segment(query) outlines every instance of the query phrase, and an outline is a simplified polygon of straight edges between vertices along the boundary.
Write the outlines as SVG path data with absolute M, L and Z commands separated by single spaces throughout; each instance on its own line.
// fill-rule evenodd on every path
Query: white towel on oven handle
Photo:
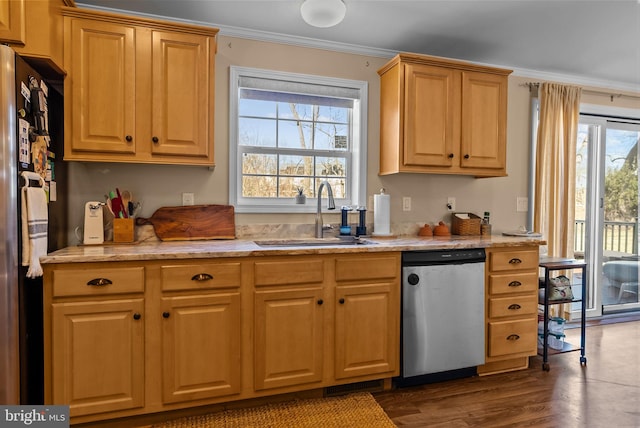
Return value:
M 38 180 L 42 186 L 44 186 L 44 180 L 38 175 L 33 173 L 23 172 L 22 174 L 26 182 L 25 186 L 22 187 L 21 210 L 22 234 L 22 266 L 29 266 L 26 276 L 30 279 L 44 275 L 40 262 L 40 257 L 47 254 L 48 214 L 48 210 L 46 193 L 43 187 L 32 187 L 31 188 L 29 180 Z

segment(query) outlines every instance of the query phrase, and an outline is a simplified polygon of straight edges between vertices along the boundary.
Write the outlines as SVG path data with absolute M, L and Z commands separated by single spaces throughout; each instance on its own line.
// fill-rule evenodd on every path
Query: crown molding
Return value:
M 77 5 L 88 9 L 125 14 L 161 20 L 169 20 L 182 23 L 207 27 L 213 27 L 219 29 L 218 36 L 223 36 L 275 43 L 354 54 L 359 55 L 386 58 L 391 58 L 401 52 L 397 51 L 330 41 L 250 29 L 175 18 L 150 14 L 145 14 L 111 8 L 83 4 L 77 1 Z M 547 81 L 552 81 L 611 90 L 640 93 L 640 81 L 636 84 L 616 82 L 583 76 L 550 72 L 513 67 L 507 64 L 491 64 L 471 61 L 478 64 L 492 67 L 509 68 L 513 70 L 513 76 L 525 77 Z M 464 58 L 455 58 L 464 61 Z

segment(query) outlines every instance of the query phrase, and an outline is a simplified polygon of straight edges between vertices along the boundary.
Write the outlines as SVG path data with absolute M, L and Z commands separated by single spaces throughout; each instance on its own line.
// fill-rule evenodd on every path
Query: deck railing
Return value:
M 604 223 L 603 238 L 603 251 L 612 251 L 633 254 L 638 254 L 638 226 L 637 222 L 629 222 L 607 221 Z M 574 251 L 584 253 L 585 247 L 585 220 L 575 220 L 574 245 Z

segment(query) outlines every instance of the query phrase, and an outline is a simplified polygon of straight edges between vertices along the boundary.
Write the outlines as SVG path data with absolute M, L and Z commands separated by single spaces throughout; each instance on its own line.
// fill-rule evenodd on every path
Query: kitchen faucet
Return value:
M 318 189 L 317 196 L 317 210 L 315 223 L 316 229 L 316 238 L 323 238 L 323 230 L 324 226 L 322 218 L 322 210 L 321 206 L 322 190 L 326 185 L 327 189 L 328 199 L 328 204 L 327 209 L 331 210 L 335 210 L 335 203 L 333 195 L 332 189 L 328 181 L 324 180 L 326 181 L 322 181 Z

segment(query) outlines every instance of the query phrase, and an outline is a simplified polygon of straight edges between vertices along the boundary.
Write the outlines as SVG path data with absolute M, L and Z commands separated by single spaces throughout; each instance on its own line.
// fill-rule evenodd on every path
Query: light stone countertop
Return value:
M 500 235 L 482 236 L 465 236 L 454 235 L 445 237 L 432 237 L 402 236 L 390 238 L 370 237 L 363 238 L 371 244 L 363 245 L 340 245 L 337 238 L 329 238 L 326 245 L 315 246 L 282 246 L 266 247 L 257 245 L 252 239 L 192 241 L 148 241 L 130 244 L 110 244 L 86 246 L 72 246 L 51 253 L 41 258 L 42 264 L 100 262 L 134 261 L 185 259 L 203 259 L 229 257 L 316 254 L 342 254 L 366 252 L 407 251 L 502 247 L 515 247 L 531 245 L 543 245 L 547 243 L 543 238 L 509 237 Z M 314 238 L 300 238 L 287 241 L 318 241 Z

